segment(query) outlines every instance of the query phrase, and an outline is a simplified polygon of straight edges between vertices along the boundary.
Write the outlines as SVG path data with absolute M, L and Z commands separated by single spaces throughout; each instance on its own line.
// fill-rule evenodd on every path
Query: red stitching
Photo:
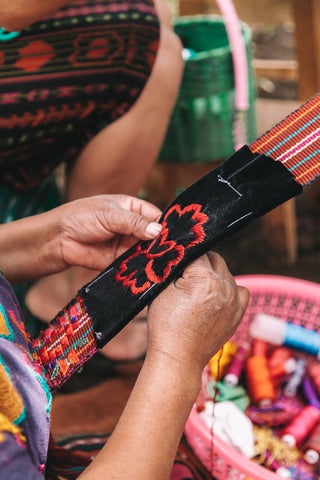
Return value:
M 199 243 L 202 243 L 205 237 L 205 233 L 203 229 L 203 224 L 207 222 L 208 217 L 205 213 L 201 212 L 201 204 L 191 204 L 181 209 L 180 205 L 176 204 L 171 207 L 167 212 L 162 223 L 163 228 L 159 235 L 151 242 L 146 250 L 141 250 L 141 244 L 138 244 L 136 251 L 121 263 L 118 271 L 115 276 L 115 281 L 122 281 L 122 285 L 130 287 L 131 291 L 134 295 L 145 292 L 151 286 L 151 282 L 155 283 L 159 283 L 165 280 L 168 276 L 173 266 L 178 264 L 184 256 L 185 250 Z M 177 243 L 169 238 L 170 232 L 167 220 L 174 211 L 180 217 L 189 212 L 193 212 L 191 220 L 198 222 L 189 229 L 194 234 L 195 238 L 186 246 Z M 137 288 L 137 281 L 140 280 L 136 277 L 137 269 L 129 273 L 128 270 L 131 260 L 138 256 L 143 256 L 146 263 L 144 271 L 147 278 L 141 286 Z M 156 260 L 169 252 L 174 250 L 177 254 L 176 258 L 169 260 L 166 265 L 161 276 L 157 275 L 153 267 Z M 168 247 L 162 250 L 151 251 L 158 247 Z

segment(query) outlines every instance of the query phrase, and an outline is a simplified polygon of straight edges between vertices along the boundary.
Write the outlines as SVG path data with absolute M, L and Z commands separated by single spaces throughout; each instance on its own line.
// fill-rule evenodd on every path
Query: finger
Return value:
M 217 252 L 209 251 L 207 255 L 210 262 L 212 268 L 216 275 L 221 277 L 223 278 L 232 276 L 224 259 Z
M 203 276 L 204 270 L 212 271 L 212 269 L 211 264 L 207 255 L 206 254 L 201 256 L 188 265 L 184 270 L 182 277 L 183 279 L 187 279 L 196 275 L 198 275 Z
M 158 222 L 162 212 L 159 208 L 147 201 L 134 197 L 126 195 L 119 195 L 119 205 L 123 208 L 130 211 L 134 212 L 142 216 L 151 221 Z
M 185 268 L 181 276 L 173 282 L 173 286 L 179 289 L 189 288 L 193 285 L 197 285 L 204 282 L 203 280 L 212 274 L 212 268 L 209 260 L 207 255 L 203 255 L 194 261 Z
M 115 209 L 109 210 L 106 227 L 115 234 L 131 236 L 131 235 L 138 239 L 145 240 L 151 239 L 157 236 L 161 232 L 162 228 L 161 224 L 153 221 L 150 221 L 145 217 L 137 213 L 123 209 Z

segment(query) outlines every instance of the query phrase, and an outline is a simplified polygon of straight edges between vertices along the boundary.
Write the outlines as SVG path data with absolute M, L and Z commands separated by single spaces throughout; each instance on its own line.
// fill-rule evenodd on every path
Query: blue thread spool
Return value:
M 264 314 L 259 314 L 254 319 L 250 328 L 250 333 L 253 338 L 259 338 L 268 342 L 274 345 L 283 345 L 295 349 L 320 357 L 320 334 L 314 330 L 308 329 L 302 326 L 283 321 L 282 320 L 272 316 Z

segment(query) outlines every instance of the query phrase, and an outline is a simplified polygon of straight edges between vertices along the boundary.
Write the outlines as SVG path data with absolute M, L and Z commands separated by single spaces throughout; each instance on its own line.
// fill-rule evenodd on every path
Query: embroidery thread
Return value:
M 115 276 L 115 280 L 121 282 L 123 286 L 128 286 L 134 295 L 143 293 L 154 284 L 164 281 L 170 273 L 173 267 L 179 263 L 183 258 L 186 250 L 197 244 L 202 243 L 205 237 L 203 226 L 208 221 L 208 216 L 201 211 L 202 206 L 198 204 L 191 204 L 183 208 L 177 204 L 171 207 L 166 213 L 162 222 L 163 229 L 155 239 L 149 243 L 138 244 L 135 252 L 121 263 L 118 271 Z M 179 224 L 181 224 L 181 235 L 179 238 L 179 243 L 175 240 L 170 238 L 170 227 L 174 225 L 176 234 L 179 228 Z

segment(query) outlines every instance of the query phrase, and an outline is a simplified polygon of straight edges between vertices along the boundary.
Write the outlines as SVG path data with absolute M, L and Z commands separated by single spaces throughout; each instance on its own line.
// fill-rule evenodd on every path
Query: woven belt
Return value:
M 217 243 L 290 198 L 301 193 L 304 185 L 312 181 L 320 172 L 320 95 L 317 95 L 249 146 L 244 146 L 215 169 L 188 188 L 171 203 L 163 214 L 161 220 L 163 228 L 159 235 L 152 241 L 139 242 L 111 264 L 110 266 L 78 292 L 93 323 L 94 336 L 98 347 L 102 347 L 128 323 L 132 318 L 155 298 L 173 278 L 177 277 L 190 262 L 214 247 Z

